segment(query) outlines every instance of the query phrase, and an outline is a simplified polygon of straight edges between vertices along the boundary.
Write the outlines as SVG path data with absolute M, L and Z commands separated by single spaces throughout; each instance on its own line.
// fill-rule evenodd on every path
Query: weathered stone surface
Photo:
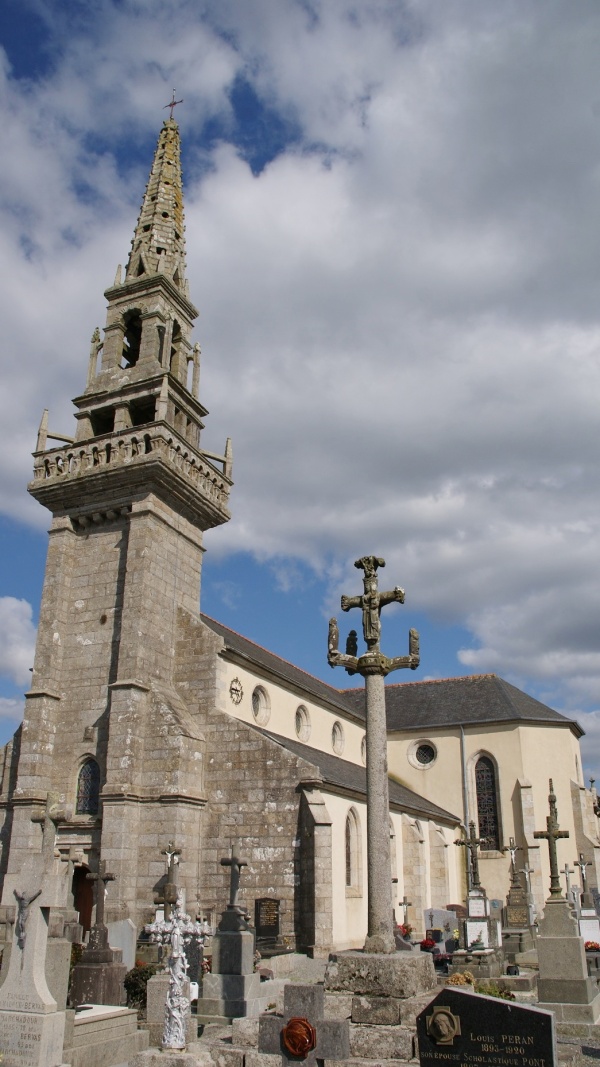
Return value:
M 352 1009 L 351 1018 L 353 1023 L 361 1023 L 373 1025 L 397 1025 L 400 1021 L 400 1002 L 397 998 L 389 997 L 354 996 L 352 1000 Z
M 248 1050 L 245 1055 L 245 1067 L 280 1067 L 281 1061 L 281 1054 L 273 1054 L 263 1053 L 256 1050 Z
M 324 1017 L 328 1019 L 341 1020 L 350 1019 L 352 1015 L 352 1009 L 353 995 L 349 993 L 342 994 L 338 993 L 326 993 L 325 998 Z
M 392 1026 L 378 1025 L 374 1026 L 350 1024 L 350 1053 L 352 1057 L 371 1059 L 410 1059 L 414 1053 L 414 1031 L 401 1026 Z
M 429 954 L 423 953 L 412 956 L 401 954 L 379 955 L 364 953 L 349 953 L 337 955 L 332 954 L 325 975 L 325 991 L 351 992 L 357 995 L 388 996 L 399 998 L 411 997 L 436 987 L 436 978 L 433 963 Z
M 245 1047 L 258 1047 L 259 1020 L 257 1016 L 256 1018 L 238 1018 L 232 1020 L 232 1043 L 236 1046 L 241 1045 Z
M 401 1023 L 407 1027 L 415 1027 L 417 1017 L 423 1010 L 435 997 L 438 992 L 437 987 L 420 995 L 402 1000 L 400 1007 Z

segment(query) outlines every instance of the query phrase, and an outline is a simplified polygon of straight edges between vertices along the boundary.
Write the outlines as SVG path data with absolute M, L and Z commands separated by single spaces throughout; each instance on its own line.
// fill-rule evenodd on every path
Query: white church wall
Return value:
M 327 807 L 332 819 L 332 865 L 331 880 L 333 907 L 333 942 L 338 950 L 355 947 L 361 947 L 364 943 L 367 931 L 367 836 L 366 805 L 362 802 L 332 794 L 326 794 Z M 360 877 L 358 886 L 346 887 L 346 821 L 350 809 L 354 809 L 358 820 L 360 848 Z
M 274 733 L 306 744 L 321 751 L 337 755 L 346 760 L 362 766 L 362 743 L 365 732 L 364 727 L 340 710 L 323 707 L 305 694 L 294 692 L 284 686 L 263 677 L 234 663 L 226 662 L 223 682 L 227 694 L 224 710 L 248 724 L 260 726 Z M 252 695 L 256 689 L 260 689 L 263 702 L 256 715 L 253 711 Z M 242 696 L 237 704 L 231 695 L 237 698 L 240 686 L 236 683 L 241 683 Z M 334 750 L 333 728 L 336 727 L 336 746 Z M 297 720 L 296 713 L 300 710 L 301 722 Z

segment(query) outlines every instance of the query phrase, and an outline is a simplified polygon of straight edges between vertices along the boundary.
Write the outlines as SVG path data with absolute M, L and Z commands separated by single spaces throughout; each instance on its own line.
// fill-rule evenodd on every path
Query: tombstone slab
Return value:
M 411 997 L 435 988 L 437 980 L 431 955 L 427 953 L 414 953 L 377 954 L 358 952 L 349 952 L 337 955 L 331 953 L 325 974 L 324 985 L 326 992 L 349 992 L 357 995 L 380 996 L 399 998 Z
M 417 1018 L 417 1032 L 421 1067 L 439 1067 L 450 1064 L 462 1065 L 470 1063 L 499 1067 L 504 1064 L 513 1067 L 553 1067 L 557 1064 L 554 1019 L 552 1012 L 541 1009 L 523 1006 L 478 994 L 445 987 Z

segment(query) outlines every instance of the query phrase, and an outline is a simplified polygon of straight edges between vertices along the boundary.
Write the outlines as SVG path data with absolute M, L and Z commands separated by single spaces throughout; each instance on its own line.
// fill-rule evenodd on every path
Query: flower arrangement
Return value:
M 422 950 L 429 951 L 435 947 L 436 942 L 431 938 L 425 938 L 420 942 L 420 946 Z
M 465 985 L 474 986 L 475 982 L 473 974 L 469 971 L 457 972 L 447 979 L 446 985 L 465 986 Z
M 203 957 L 201 966 L 202 974 L 207 974 L 211 973 L 212 958 L 211 956 Z
M 585 941 L 585 951 L 591 951 L 600 952 L 600 944 L 595 941 Z
M 411 925 L 407 923 L 404 923 L 399 926 L 399 932 L 403 938 L 409 938 L 411 934 L 413 929 Z

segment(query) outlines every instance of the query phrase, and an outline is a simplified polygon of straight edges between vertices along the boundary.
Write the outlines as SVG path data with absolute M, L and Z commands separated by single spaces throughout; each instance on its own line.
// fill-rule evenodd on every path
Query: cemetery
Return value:
M 50 434 L 43 414 L 30 492 L 53 516 L 36 654 L 24 723 L 1 753 L 0 1062 L 3 1067 L 284 1067 L 292 1063 L 390 1067 L 404 1063 L 489 1065 L 493 1067 L 574 1067 L 600 1059 L 600 807 L 593 783 L 587 790 L 580 774 L 579 725 L 494 676 L 386 685 L 387 675 L 420 665 L 419 634 L 410 628 L 403 654 L 386 655 L 381 646 L 383 608 L 405 602 L 404 589 L 378 587 L 384 559 L 370 554 L 355 560 L 364 590 L 340 598 L 342 612 L 360 611 L 363 643 L 351 629 L 342 652 L 337 618 L 328 623 L 327 662 L 361 681 L 344 692 L 317 680 L 199 612 L 203 532 L 227 521 L 232 472 L 231 442 L 220 455 L 202 452 L 199 438 L 207 412 L 199 400 L 200 349 L 189 340 L 195 316 L 186 278 L 179 138 L 173 100 L 158 143 L 125 273 L 119 268 L 110 289 L 104 342 L 93 333 L 85 392 L 77 400 L 77 439 Z

